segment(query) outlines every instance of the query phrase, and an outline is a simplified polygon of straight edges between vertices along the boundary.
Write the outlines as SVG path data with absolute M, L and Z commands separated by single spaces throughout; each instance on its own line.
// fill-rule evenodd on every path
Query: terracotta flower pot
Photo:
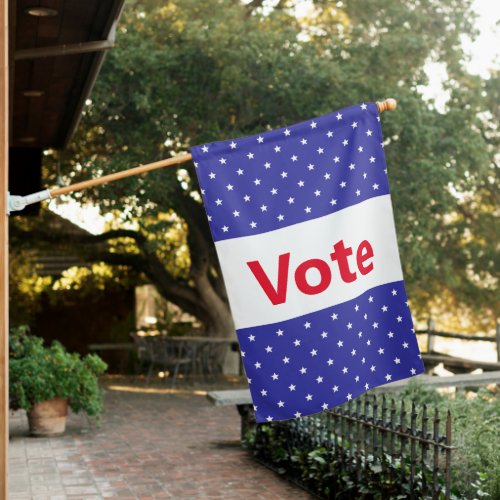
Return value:
M 54 399 L 41 402 L 33 405 L 31 410 L 27 412 L 30 430 L 30 433 L 35 436 L 48 436 L 60 434 L 65 431 L 68 408 L 68 399 L 54 398 Z

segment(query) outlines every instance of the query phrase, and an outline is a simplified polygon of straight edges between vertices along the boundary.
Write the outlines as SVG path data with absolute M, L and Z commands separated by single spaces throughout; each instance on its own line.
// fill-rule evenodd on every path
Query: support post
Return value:
M 499 363 L 500 361 L 500 322 L 497 322 L 496 327 L 496 339 L 497 355 L 497 359 Z
M 9 91 L 8 87 L 9 79 L 8 40 L 8 0 L 0 0 L 0 498 L 6 499 L 8 494 L 8 417 L 9 413 L 8 382 L 8 339 L 9 335 L 8 320 L 9 315 L 8 304 L 8 226 L 7 207 L 8 173 L 9 129 Z
M 428 331 L 427 348 L 427 352 L 431 354 L 434 350 L 435 341 L 435 337 L 432 333 L 434 332 L 435 328 L 435 323 L 431 316 L 430 318 L 429 316 L 428 323 Z

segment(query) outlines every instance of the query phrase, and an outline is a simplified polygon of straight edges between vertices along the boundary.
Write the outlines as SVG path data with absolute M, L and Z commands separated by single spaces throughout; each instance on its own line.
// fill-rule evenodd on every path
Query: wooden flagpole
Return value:
M 0 0 L 0 7 L 0 399 L 0 499 L 6 499 L 8 494 L 8 437 L 9 433 L 8 358 L 9 319 L 8 285 L 8 228 L 7 205 L 8 175 L 9 127 L 9 93 L 8 89 L 9 75 L 8 42 L 8 0 Z
M 151 171 L 169 166 L 181 164 L 189 161 L 193 158 L 191 154 L 184 154 L 168 159 L 162 160 L 122 171 L 107 175 L 94 179 L 77 183 L 70 185 L 49 190 L 51 197 L 55 197 L 72 192 L 79 191 L 91 187 Z M 376 103 L 379 113 L 386 111 L 392 111 L 397 108 L 397 100 L 390 98 Z

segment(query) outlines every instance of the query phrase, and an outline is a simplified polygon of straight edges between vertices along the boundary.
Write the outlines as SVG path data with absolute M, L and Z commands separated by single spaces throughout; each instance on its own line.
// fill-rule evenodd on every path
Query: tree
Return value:
M 238 0 L 176 0 L 167 3 L 156 0 L 129 1 L 117 33 L 117 46 L 109 54 L 85 112 L 79 132 L 69 151 L 62 158 L 65 173 L 73 182 L 185 152 L 190 145 L 242 136 L 309 118 L 353 103 L 393 96 L 399 100 L 401 110 L 383 118 L 387 158 L 402 260 L 410 297 L 417 311 L 423 311 L 434 297 L 447 295 L 457 304 L 464 304 L 491 318 L 495 296 L 493 231 L 494 141 L 498 141 L 497 112 L 489 112 L 489 99 L 498 94 L 498 85 L 467 74 L 459 38 L 464 34 L 473 35 L 470 1 L 442 0 L 365 2 L 360 0 L 334 3 L 317 0 L 306 16 L 295 17 L 295 8 L 301 1 L 250 1 L 245 5 Z M 196 178 L 190 165 L 158 171 L 73 195 L 99 204 L 103 211 L 117 211 L 133 229 L 116 229 L 98 237 L 109 242 L 107 249 L 94 252 L 93 257 L 111 263 L 129 265 L 148 276 L 163 296 L 203 321 L 208 331 L 227 336 L 234 330 L 220 269 L 200 199 Z M 444 88 L 451 94 L 444 112 L 422 98 L 422 86 L 428 83 L 424 65 L 430 61 L 444 63 L 449 76 Z

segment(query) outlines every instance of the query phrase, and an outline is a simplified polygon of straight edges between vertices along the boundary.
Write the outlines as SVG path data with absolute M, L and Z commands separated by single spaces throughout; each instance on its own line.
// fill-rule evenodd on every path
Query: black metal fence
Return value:
M 382 493 L 381 498 L 450 498 L 451 480 L 451 416 L 448 411 L 443 423 L 437 409 L 430 416 L 425 405 L 418 409 L 414 403 L 407 409 L 404 403 L 371 396 L 366 396 L 348 404 L 313 416 L 282 422 L 257 425 L 253 447 L 256 456 L 268 466 L 286 472 L 318 495 L 331 498 L 352 497 L 371 491 Z M 309 457 L 310 464 L 316 461 L 316 473 L 304 470 L 304 457 Z M 340 493 L 347 483 L 349 492 L 344 496 Z M 320 491 L 314 491 L 318 481 L 322 484 Z M 330 484 L 324 483 L 325 475 L 329 476 Z M 302 473 L 296 468 L 302 460 Z M 310 455 L 315 450 L 320 450 L 318 455 Z M 306 479 L 301 481 L 299 475 Z

